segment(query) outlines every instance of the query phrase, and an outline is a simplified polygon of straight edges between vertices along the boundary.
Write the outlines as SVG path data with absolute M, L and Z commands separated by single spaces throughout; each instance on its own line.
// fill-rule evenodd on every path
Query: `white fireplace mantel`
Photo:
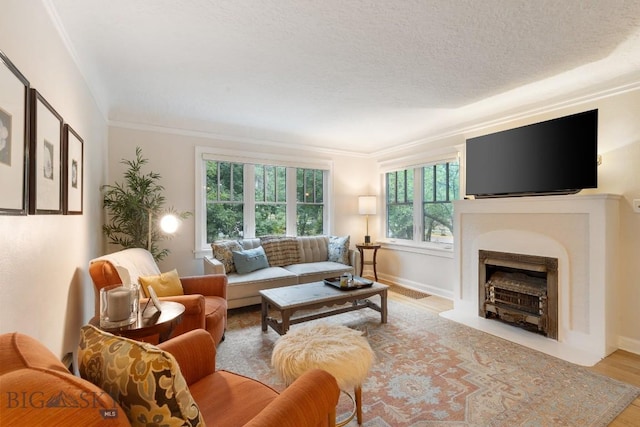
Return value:
M 455 263 L 458 273 L 454 286 L 454 309 L 441 314 L 442 316 L 574 363 L 592 365 L 617 349 L 618 329 L 616 314 L 618 305 L 616 279 L 620 196 L 608 194 L 549 196 L 464 200 L 454 202 L 454 231 Z M 495 320 L 485 319 L 478 315 L 478 253 L 481 249 L 558 258 L 559 316 L 558 341 Z

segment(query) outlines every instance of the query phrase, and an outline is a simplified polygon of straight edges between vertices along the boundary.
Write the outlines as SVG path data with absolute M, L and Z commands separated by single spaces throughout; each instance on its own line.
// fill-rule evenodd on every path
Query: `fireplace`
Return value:
M 479 272 L 478 277 L 479 293 L 479 315 L 486 318 L 494 318 L 545 336 L 549 338 L 558 339 L 558 260 L 554 258 L 503 252 L 479 250 Z
M 447 318 L 574 363 L 590 366 L 618 348 L 619 321 L 616 310 L 620 298 L 617 277 L 620 196 L 608 194 L 506 198 L 500 199 L 462 200 L 454 201 L 454 261 L 458 274 L 454 275 L 453 292 L 454 308 L 440 315 Z M 552 339 L 549 331 L 553 329 L 550 307 L 547 334 L 533 333 L 505 322 L 479 316 L 479 301 L 484 301 L 487 292 L 477 276 L 487 274 L 486 266 L 479 268 L 479 250 L 518 254 L 520 259 L 530 256 L 557 259 L 557 315 L 557 336 Z M 543 263 L 537 266 L 525 267 L 526 274 L 537 277 L 536 268 L 551 269 Z

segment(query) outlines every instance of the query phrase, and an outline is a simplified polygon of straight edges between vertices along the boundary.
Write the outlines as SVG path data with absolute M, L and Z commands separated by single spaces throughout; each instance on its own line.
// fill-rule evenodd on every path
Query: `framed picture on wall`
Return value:
M 63 119 L 55 110 L 42 96 L 37 90 L 31 88 L 31 114 L 30 118 L 31 126 L 30 138 L 29 195 L 29 214 L 59 214 L 63 213 L 62 204 L 62 188 L 63 177 L 62 173 L 63 129 Z
M 26 215 L 28 211 L 28 166 L 30 97 L 29 99 L 29 82 L 12 63 L 4 53 L 0 50 L 0 105 L 0 215 Z
M 83 140 L 68 124 L 64 124 L 64 130 L 63 159 L 64 163 L 63 204 L 64 214 L 74 215 L 73 214 L 81 215 L 83 211 Z

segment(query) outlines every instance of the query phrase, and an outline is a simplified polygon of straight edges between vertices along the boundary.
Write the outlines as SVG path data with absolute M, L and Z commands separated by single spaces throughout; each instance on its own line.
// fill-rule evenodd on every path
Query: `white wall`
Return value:
M 293 156 L 303 159 L 313 157 L 332 161 L 334 173 L 333 190 L 333 208 L 330 233 L 337 235 L 352 235 L 351 245 L 363 240 L 365 232 L 364 219 L 357 214 L 357 195 L 370 193 L 371 189 L 371 181 L 377 178 L 373 161 L 362 157 L 348 157 L 279 147 L 272 145 L 244 143 L 220 140 L 210 136 L 184 132 L 174 132 L 170 133 L 153 129 L 138 129 L 114 125 L 109 128 L 109 146 L 110 182 L 121 182 L 126 166 L 120 162 L 124 159 L 134 159 L 136 145 L 142 149 L 142 156 L 150 161 L 143 172 L 155 172 L 161 175 L 160 184 L 165 187 L 166 207 L 172 206 L 179 210 L 195 212 L 195 147 L 199 146 L 238 150 L 249 153 L 254 157 L 260 157 L 260 153 L 266 153 Z M 161 247 L 170 248 L 171 254 L 158 264 L 162 272 L 176 267 L 180 275 L 202 274 L 203 270 L 202 259 L 195 257 L 195 216 L 183 221 L 178 232 L 173 238 L 162 242 Z M 109 251 L 118 249 L 114 247 Z
M 599 109 L 598 145 L 603 162 L 598 171 L 598 189 L 585 190 L 580 194 L 601 193 L 619 194 L 623 196 L 620 208 L 621 244 L 618 252 L 622 254 L 619 264 L 618 284 L 620 293 L 619 312 L 621 323 L 620 348 L 640 353 L 640 285 L 640 214 L 632 212 L 632 200 L 640 197 L 640 122 L 638 114 L 640 110 L 640 89 L 578 103 L 559 109 L 512 120 L 505 119 L 500 125 L 484 126 L 479 122 L 472 131 L 450 132 L 441 138 L 430 138 L 429 143 L 411 148 L 417 157 L 422 157 L 430 149 L 438 150 L 461 143 L 468 138 L 592 109 Z M 437 256 L 417 254 L 413 251 L 384 249 L 379 252 L 378 275 L 438 295 L 452 297 L 454 270 L 453 259 L 441 254 Z M 380 164 L 391 161 L 388 154 L 378 160 Z M 508 117 L 524 114 L 524 105 L 522 112 L 514 111 Z M 402 158 L 411 157 L 410 153 L 402 151 Z M 471 128 L 467 122 L 465 129 Z
M 632 211 L 632 200 L 640 198 L 640 124 L 636 118 L 635 123 L 636 127 L 635 142 L 605 154 L 603 168 L 608 164 L 607 184 L 606 188 L 610 188 L 609 192 L 623 195 L 620 206 L 620 238 L 621 244 L 618 252 L 621 256 L 619 273 L 618 277 L 620 286 L 619 291 L 620 301 L 619 305 L 620 325 L 620 348 L 640 354 L 640 237 L 640 214 Z M 640 105 L 636 108 L 636 112 L 640 109 Z
M 107 126 L 82 77 L 68 53 L 41 2 L 34 0 L 3 0 L 0 16 L 0 47 L 3 51 L 31 83 L 78 133 L 84 140 L 84 215 L 68 215 L 0 216 L 0 234 L 2 241 L 0 248 L 0 333 L 16 331 L 28 334 L 40 340 L 60 357 L 76 349 L 80 326 L 93 316 L 94 299 L 93 286 L 87 272 L 88 261 L 101 253 L 102 241 L 100 230 L 102 221 L 98 190 L 106 174 L 105 162 Z

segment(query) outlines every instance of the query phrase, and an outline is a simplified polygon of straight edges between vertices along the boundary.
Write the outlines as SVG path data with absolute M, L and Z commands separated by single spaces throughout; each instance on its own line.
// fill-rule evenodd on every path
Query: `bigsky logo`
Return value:
M 61 391 L 57 394 L 51 396 L 47 396 L 42 392 L 37 391 L 29 392 L 18 392 L 8 391 L 3 396 L 2 408 L 9 410 L 20 408 L 27 408 L 39 410 L 45 410 L 48 408 L 60 408 L 91 409 L 98 410 L 103 419 L 110 419 L 118 417 L 118 410 L 113 399 L 111 407 L 106 407 L 100 401 L 107 393 L 103 392 L 99 393 L 93 392 L 82 392 L 77 395 L 72 395 Z
M 80 407 L 79 401 L 73 397 L 61 391 L 58 395 L 53 396 L 46 401 L 46 407 L 67 407 L 76 408 Z

